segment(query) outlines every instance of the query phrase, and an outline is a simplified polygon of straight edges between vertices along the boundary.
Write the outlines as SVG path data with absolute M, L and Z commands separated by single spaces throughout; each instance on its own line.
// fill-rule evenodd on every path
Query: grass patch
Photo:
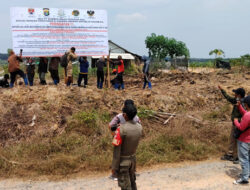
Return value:
M 154 115 L 154 111 L 146 107 L 140 106 L 139 106 L 137 110 L 137 114 L 139 118 L 149 118 L 149 117 Z
M 157 137 L 150 142 L 149 143 L 144 142 L 140 145 L 137 156 L 138 161 L 139 165 L 153 164 L 165 162 L 169 163 L 173 162 L 177 162 L 187 160 L 199 160 L 207 158 L 208 154 L 211 150 L 212 148 L 203 143 L 191 142 L 188 141 L 181 136 L 171 136 L 163 134 Z
M 212 111 L 203 115 L 203 119 L 208 120 L 227 119 L 227 117 L 226 117 L 230 112 L 231 109 L 229 104 L 225 104 L 224 106 L 219 109 L 215 110 Z

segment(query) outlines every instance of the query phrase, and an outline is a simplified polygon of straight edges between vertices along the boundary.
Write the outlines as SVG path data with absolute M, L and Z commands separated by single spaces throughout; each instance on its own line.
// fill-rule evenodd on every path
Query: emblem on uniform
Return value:
M 88 10 L 87 13 L 90 17 L 94 16 L 95 12 L 91 10 Z
M 79 16 L 80 12 L 77 10 L 73 10 L 72 13 L 72 15 L 77 16 Z
M 115 133 L 115 135 L 113 139 L 112 143 L 114 146 L 118 146 L 122 144 L 122 140 L 120 134 L 120 128 L 118 128 Z
M 49 16 L 50 14 L 49 8 L 43 8 L 44 17 L 45 16 Z
M 34 14 L 35 10 L 33 8 L 29 8 L 28 11 L 29 14 L 32 15 Z

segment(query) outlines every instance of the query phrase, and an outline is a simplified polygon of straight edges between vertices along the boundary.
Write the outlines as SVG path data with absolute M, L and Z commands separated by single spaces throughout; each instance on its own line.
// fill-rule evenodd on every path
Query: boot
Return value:
M 101 82 L 100 85 L 100 89 L 104 88 L 103 87 L 103 82 Z
M 10 83 L 10 88 L 13 88 L 14 87 L 14 83 Z
M 57 83 L 57 80 L 54 80 L 54 84 L 57 85 L 58 81 Z
M 33 86 L 33 82 L 30 82 L 30 86 Z
M 152 87 L 151 82 L 148 82 L 148 88 L 151 89 L 152 89 Z
M 100 84 L 101 83 L 97 82 L 97 88 L 100 88 Z
M 148 83 L 144 82 L 143 89 L 147 88 L 146 87 L 146 84 Z

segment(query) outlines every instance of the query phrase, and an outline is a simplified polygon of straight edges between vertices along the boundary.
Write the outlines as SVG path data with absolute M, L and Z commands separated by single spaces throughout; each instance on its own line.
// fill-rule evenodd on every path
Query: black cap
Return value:
M 134 105 L 134 101 L 130 99 L 127 99 L 126 101 L 125 99 L 124 106 L 130 105 Z
M 250 106 L 250 96 L 248 96 L 244 98 L 244 103 L 248 105 L 249 108 Z
M 245 97 L 245 90 L 242 88 L 237 88 L 239 89 L 234 89 L 233 92 L 239 95 L 241 95 L 242 98 Z

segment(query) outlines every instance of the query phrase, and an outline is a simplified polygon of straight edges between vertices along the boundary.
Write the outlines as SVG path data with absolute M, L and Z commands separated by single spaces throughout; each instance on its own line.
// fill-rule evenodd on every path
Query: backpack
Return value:
M 61 61 L 61 66 L 65 68 L 68 66 L 68 59 L 67 61 L 68 54 L 66 51 L 65 54 L 62 56 Z

